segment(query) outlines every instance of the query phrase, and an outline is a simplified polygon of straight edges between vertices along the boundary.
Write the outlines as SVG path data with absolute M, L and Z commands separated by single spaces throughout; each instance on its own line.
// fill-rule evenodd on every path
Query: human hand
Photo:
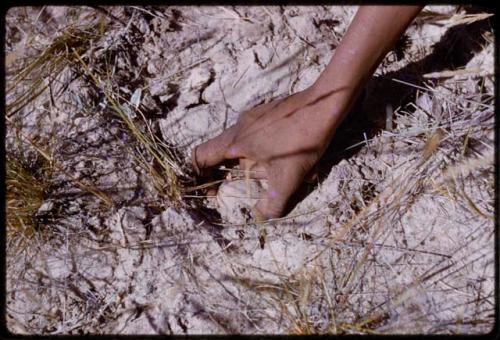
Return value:
M 319 159 L 326 148 L 336 129 L 354 102 L 367 80 L 407 26 L 420 11 L 423 6 L 361 6 L 330 62 L 312 87 L 281 100 L 259 106 L 243 114 L 237 123 L 215 138 L 195 148 L 192 153 L 192 162 L 198 173 L 201 169 L 211 167 L 227 159 L 239 159 L 241 168 L 250 172 L 254 178 L 263 178 L 268 180 L 268 190 L 265 198 L 259 201 L 255 210 L 257 219 L 267 219 L 281 216 L 290 197 L 298 187 L 305 176 Z
M 332 103 L 333 93 L 318 96 L 312 87 L 285 98 L 261 105 L 242 114 L 236 123 L 218 136 L 196 147 L 192 153 L 193 166 L 199 174 L 202 169 L 215 166 L 226 159 L 239 159 L 241 169 L 248 172 L 251 178 L 268 180 L 267 193 L 257 204 L 254 210 L 257 220 L 264 220 L 282 216 L 289 198 L 297 189 L 304 178 L 319 159 L 328 145 L 341 118 L 341 106 Z

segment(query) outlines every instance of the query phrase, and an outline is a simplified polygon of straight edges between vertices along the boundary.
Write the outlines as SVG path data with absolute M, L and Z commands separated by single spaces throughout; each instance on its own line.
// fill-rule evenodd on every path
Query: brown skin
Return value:
M 196 147 L 192 153 L 193 166 L 199 174 L 202 169 L 215 166 L 226 159 L 239 159 L 241 168 L 249 170 L 252 178 L 263 178 L 268 180 L 268 188 L 266 196 L 256 205 L 255 213 L 258 221 L 282 216 L 288 199 L 297 189 L 304 178 L 321 157 L 332 138 L 337 128 L 351 108 L 365 83 L 400 36 L 422 8 L 422 6 L 360 6 L 341 43 L 335 52 L 329 64 L 312 86 L 289 97 L 256 107 L 242 114 L 236 124 L 227 129 L 220 135 Z

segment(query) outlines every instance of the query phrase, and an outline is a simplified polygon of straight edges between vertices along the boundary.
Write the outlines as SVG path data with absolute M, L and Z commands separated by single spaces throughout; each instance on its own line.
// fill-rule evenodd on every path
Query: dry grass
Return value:
M 478 88 L 463 89 L 463 71 L 443 75 L 456 78 L 447 80 L 445 84 L 421 86 L 404 83 L 416 89 L 417 97 L 426 96 L 434 103 L 446 103 L 440 107 L 443 112 L 432 112 L 432 108 L 411 103 L 404 107 L 397 108 L 394 112 L 397 129 L 384 131 L 370 141 L 371 145 L 400 142 L 413 147 L 416 157 L 406 162 L 405 170 L 397 172 L 395 177 L 378 184 L 384 189 L 367 203 L 362 202 L 360 210 L 350 219 L 338 227 L 335 232 L 321 242 L 326 244 L 314 258 L 320 258 L 333 249 L 359 242 L 354 236 L 359 229 L 366 235 L 361 242 L 363 249 L 352 261 L 351 266 L 340 269 L 335 266 L 320 269 L 312 264 L 302 271 L 295 281 L 283 280 L 269 305 L 281 314 L 289 332 L 299 334 L 371 334 L 399 332 L 403 327 L 396 322 L 395 311 L 414 304 L 415 297 L 433 285 L 443 284 L 446 278 L 460 270 L 456 265 L 460 260 L 470 264 L 478 259 L 473 253 L 463 256 L 463 246 L 458 246 L 449 254 L 434 254 L 442 258 L 421 275 L 415 275 L 413 280 L 402 286 L 388 284 L 382 288 L 388 290 L 386 302 L 367 312 L 354 306 L 352 298 L 359 294 L 365 294 L 359 287 L 359 282 L 365 282 L 373 269 L 372 257 L 401 221 L 401 216 L 411 212 L 414 206 L 427 200 L 438 200 L 443 197 L 448 201 L 446 209 L 458 209 L 462 215 L 468 215 L 489 225 L 493 222 L 494 154 L 490 139 L 493 135 L 493 116 L 494 110 L 492 94 L 486 95 Z M 406 325 L 414 332 L 419 329 L 421 315 L 409 313 Z M 445 332 L 453 332 L 463 326 L 462 320 L 453 320 L 446 324 Z M 471 193 L 482 189 L 490 200 L 474 200 Z M 340 287 L 332 288 L 331 272 L 340 279 Z M 490 77 L 491 75 L 477 72 L 465 75 L 481 78 Z M 486 322 L 483 315 L 477 315 L 478 325 Z M 292 220 L 299 216 L 293 215 L 275 221 Z M 360 312 L 354 319 L 346 311 Z M 411 273 L 412 267 L 407 265 L 405 270 Z M 287 270 L 279 273 L 287 277 Z M 415 323 L 415 329 L 408 324 Z M 364 197 L 361 190 L 359 196 Z M 393 266 L 400 265 L 397 261 Z
M 70 332 L 73 328 L 97 327 L 95 320 L 109 317 L 109 309 L 114 308 L 116 301 L 110 299 L 104 307 L 99 305 L 99 297 L 87 298 L 88 292 L 69 278 L 63 279 L 53 274 L 46 256 L 35 255 L 50 245 L 59 250 L 48 256 L 61 257 L 66 265 L 75 261 L 74 243 L 81 244 L 96 237 L 71 225 L 71 214 L 63 216 L 56 222 L 53 216 L 42 225 L 37 214 L 43 204 L 49 199 L 56 205 L 68 202 L 65 197 L 53 196 L 47 191 L 53 177 L 58 179 L 59 186 L 64 186 L 74 193 L 73 187 L 78 188 L 77 195 L 89 194 L 104 204 L 98 211 L 88 210 L 98 215 L 108 215 L 117 210 L 116 198 L 91 180 L 79 179 L 67 165 L 72 163 L 62 154 L 54 154 L 53 150 L 64 151 L 59 139 L 53 138 L 50 144 L 40 142 L 51 127 L 43 127 L 39 132 L 29 127 L 33 120 L 30 113 L 42 106 L 52 118 L 56 105 L 68 100 L 67 89 L 75 75 L 86 74 L 91 78 L 89 84 L 105 95 L 107 105 L 102 116 L 108 120 L 118 118 L 135 141 L 132 145 L 127 145 L 126 149 L 141 168 L 148 181 L 152 181 L 160 199 L 154 205 L 177 205 L 181 203 L 181 187 L 176 176 L 185 175 L 169 146 L 154 133 L 154 128 L 139 109 L 140 95 L 129 100 L 117 91 L 117 81 L 113 77 L 112 65 L 94 59 L 95 48 L 101 48 L 105 30 L 103 25 L 91 25 L 80 27 L 77 16 L 75 25 L 71 24 L 53 39 L 48 39 L 49 45 L 42 48 L 39 54 L 16 63 L 23 56 L 10 54 L 8 59 L 6 120 L 8 136 L 16 135 L 17 141 L 9 144 L 8 149 L 19 143 L 40 161 L 36 171 L 31 163 L 21 156 L 8 153 L 6 178 L 9 273 L 18 276 L 18 281 L 8 283 L 11 294 L 24 289 L 30 302 L 26 307 L 41 306 L 38 316 L 45 319 L 44 324 L 58 324 L 62 316 L 62 325 L 54 327 L 37 328 L 36 323 L 30 323 L 20 317 L 11 319 L 10 327 L 22 333 L 36 332 L 53 333 Z M 29 277 L 36 277 L 53 288 L 39 295 L 28 293 L 33 289 L 38 290 Z M 89 106 L 90 101 L 83 92 L 74 105 L 84 111 L 96 110 Z M 85 318 L 71 315 L 73 310 L 69 306 L 70 300 L 77 304 Z M 29 262 L 40 264 L 42 268 L 34 269 L 30 267 Z M 54 305 L 61 306 L 57 313 L 54 312 Z M 22 251 L 26 251 L 25 257 L 19 257 Z M 106 238 L 106 232 L 97 237 Z M 48 132 L 52 137 L 58 133 Z M 88 204 L 95 206 L 91 199 Z M 76 99 L 70 97 L 70 103 Z M 83 276 L 87 282 L 93 283 Z M 107 52 L 104 46 L 105 58 Z
M 424 8 L 417 17 L 417 22 L 421 23 L 432 24 L 438 24 L 443 25 L 446 27 L 450 27 L 463 24 L 469 24 L 489 18 L 494 15 L 491 13 L 487 13 L 483 12 L 477 13 L 455 13 L 451 15 L 438 13 Z
M 160 237 L 133 240 L 124 245 L 105 237 L 109 230 L 98 231 L 99 243 L 88 242 L 90 232 L 63 227 L 58 229 L 57 255 L 66 267 L 72 267 L 67 276 L 52 273 L 46 260 L 42 268 L 28 269 L 30 289 L 42 292 L 31 297 L 33 305 L 40 304 L 39 323 L 23 320 L 24 332 L 63 333 L 83 331 L 99 332 L 127 314 L 124 326 L 150 312 L 152 303 L 141 306 L 135 303 L 137 280 L 146 282 L 140 270 L 151 265 L 156 255 L 170 264 L 160 266 L 164 276 L 174 275 L 176 267 L 186 277 L 193 296 L 208 297 L 205 302 L 212 321 L 224 324 L 227 330 L 241 330 L 232 322 L 240 317 L 251 324 L 253 331 L 265 333 L 257 316 L 271 314 L 276 327 L 289 334 L 379 334 L 418 330 L 421 315 L 411 310 L 427 307 L 414 299 L 419 293 L 447 283 L 445 279 L 477 259 L 458 246 L 448 253 L 413 245 L 389 244 L 388 239 L 401 223 L 402 217 L 424 200 L 444 199 L 460 213 L 488 223 L 493 219 L 493 200 L 478 198 L 476 192 L 482 190 L 487 197 L 493 197 L 493 148 L 485 135 L 493 129 L 493 96 L 476 87 L 463 94 L 460 80 L 471 78 L 491 79 L 492 75 L 472 68 L 427 74 L 425 78 L 442 80 L 421 87 L 404 81 L 401 86 L 412 86 L 419 97 L 426 96 L 433 102 L 442 104 L 439 113 L 434 108 L 413 103 L 388 111 L 387 129 L 369 140 L 371 148 L 390 143 L 402 143 L 413 156 L 388 171 L 392 176 L 371 184 L 378 189 L 372 192 L 364 185 L 338 200 L 356 201 L 354 212 L 332 211 L 323 206 L 257 225 L 217 223 L 226 231 L 241 228 L 254 236 L 229 238 L 227 243 L 214 251 L 200 246 L 206 243 L 215 244 L 216 235 L 211 240 L 183 238 L 190 228 L 198 235 L 205 235 L 201 228 L 210 228 L 204 220 L 176 231 L 168 220 L 159 224 L 167 229 L 167 240 Z M 53 155 L 46 147 L 14 124 L 28 107 L 59 99 L 51 91 L 51 85 L 65 69 L 84 76 L 83 82 L 101 95 L 102 111 L 93 107 L 85 108 L 104 119 L 117 119 L 135 142 L 126 149 L 154 190 L 154 204 L 163 208 L 174 206 L 184 208 L 183 198 L 201 198 L 188 193 L 218 184 L 220 180 L 188 188 L 189 171 L 169 145 L 159 137 L 158 128 L 141 109 L 141 101 L 148 86 L 139 86 L 127 95 L 122 92 L 112 65 L 106 62 L 109 46 L 102 45 L 104 26 L 91 26 L 84 28 L 70 27 L 45 48 L 36 59 L 9 73 L 7 93 L 7 130 L 37 153 L 37 164 L 13 153 L 7 153 L 7 200 L 8 252 L 16 253 L 27 248 L 32 252 L 41 244 L 36 212 L 48 197 L 47 189 L 54 175 L 64 175 L 72 187 L 76 187 L 103 202 L 110 215 L 120 210 L 113 197 L 93 183 L 75 178 L 67 168 L 63 157 Z M 280 232 L 270 227 L 271 222 L 282 228 L 307 215 L 333 220 L 334 214 L 347 218 L 315 239 L 314 258 L 294 272 L 285 267 L 283 258 L 274 258 L 278 280 L 271 282 L 235 273 L 233 280 L 241 289 L 236 293 L 215 276 L 206 279 L 204 263 L 212 270 L 235 266 L 238 258 L 230 250 L 240 245 L 257 244 L 264 234 L 268 245 L 280 237 Z M 103 264 L 97 261 L 84 269 L 82 263 L 93 257 L 106 258 L 109 251 L 125 262 L 133 259 L 134 272 L 128 286 L 113 287 L 115 282 L 103 284 L 107 279 L 92 277 L 90 273 Z M 378 279 L 374 266 L 384 267 L 387 280 L 398 280 L 394 267 L 408 273 L 406 284 L 385 283 L 378 288 L 386 290 L 382 302 L 361 285 Z M 437 22 L 452 26 L 484 19 L 486 14 L 445 16 L 424 12 L 419 18 L 425 22 Z M 415 254 L 433 256 L 424 271 L 409 261 Z M 402 256 L 385 263 L 377 258 L 384 250 L 401 252 Z M 443 328 L 445 333 L 457 330 L 461 321 L 452 318 Z M 229 301 L 234 298 L 239 309 L 221 308 L 220 296 Z M 122 221 L 117 218 L 106 221 L 108 229 L 118 224 L 125 237 Z M 225 8 L 230 16 L 243 21 L 251 19 Z M 146 230 L 152 230 L 151 216 L 140 221 Z M 485 313 L 477 313 L 477 323 L 488 320 Z M 407 317 L 406 324 L 398 324 L 399 313 Z M 137 9 L 155 17 L 154 10 Z M 251 313 L 253 308 L 266 310 L 261 314 Z M 228 321 L 214 316 L 228 314 Z M 125 29 L 119 32 L 125 37 L 131 30 Z M 208 291 L 212 284 L 222 290 Z M 446 306 L 431 311 L 439 314 Z M 22 291 L 16 286 L 12 291 Z
M 371 265 L 368 260 L 374 251 L 374 245 L 383 241 L 384 237 L 400 220 L 400 216 L 411 209 L 416 202 L 428 196 L 445 197 L 455 206 L 483 221 L 493 221 L 493 201 L 475 202 L 466 191 L 481 187 L 490 191 L 490 198 L 493 194 L 493 152 L 491 145 L 475 156 L 464 157 L 464 146 L 471 135 L 478 139 L 484 139 L 484 144 L 488 145 L 487 132 L 493 133 L 493 112 L 492 99 L 478 94 L 472 100 L 475 104 L 443 115 L 454 119 L 438 122 L 433 116 L 424 126 L 421 118 L 423 110 L 411 103 L 407 109 L 398 108 L 396 115 L 400 118 L 397 131 L 392 132 L 384 131 L 385 136 L 398 140 L 403 140 L 421 148 L 421 156 L 416 158 L 408 169 L 385 185 L 385 189 L 333 234 L 326 250 L 335 248 L 338 243 L 351 242 L 352 231 L 361 229 L 370 236 L 363 243 L 365 249 L 355 261 L 351 269 L 343 273 L 343 292 L 350 292 L 341 299 L 329 315 L 340 314 L 338 310 L 349 309 L 349 295 L 356 293 L 356 287 L 370 269 Z M 335 328 L 339 332 L 371 334 L 380 326 L 380 320 L 386 320 L 391 311 L 402 305 L 415 294 L 415 289 L 427 286 L 428 283 L 454 266 L 446 263 L 417 278 L 410 284 L 392 292 L 391 296 L 385 304 L 390 305 L 391 309 L 382 308 L 377 312 L 362 316 L 355 322 L 332 319 L 318 331 L 311 327 L 310 316 L 306 317 L 297 304 L 296 300 L 300 297 L 307 300 L 306 305 L 312 306 L 319 300 L 330 302 L 334 291 L 329 292 L 321 282 L 325 280 L 322 273 L 314 269 L 304 275 L 299 287 L 309 287 L 311 279 L 318 281 L 315 285 L 316 295 L 312 294 L 309 299 L 303 294 L 308 294 L 308 290 L 301 288 L 295 291 L 295 313 L 287 313 L 294 332 L 303 334 L 331 332 Z M 437 89 L 430 88 L 426 91 L 437 101 L 442 98 Z M 481 123 L 472 123 L 471 116 L 487 118 Z M 453 102 L 463 102 L 460 97 L 454 97 Z M 478 104 L 483 110 L 479 113 L 475 110 Z M 457 253 L 449 255 L 450 259 L 460 252 L 457 248 Z M 447 101 L 453 101 L 448 96 Z
M 49 163 L 44 158 L 40 157 L 36 160 L 28 161 L 21 152 L 21 154 L 15 155 L 9 152 L 6 156 L 6 177 L 5 181 L 6 189 L 6 211 L 7 251 L 17 255 L 30 245 L 33 236 L 37 231 L 41 231 L 37 215 L 39 210 L 47 196 L 46 192 L 50 184 L 51 171 L 53 171 Z
M 23 130 L 22 121 L 27 119 L 23 111 L 37 105 L 41 105 L 45 102 L 53 103 L 62 93 L 53 93 L 54 84 L 60 83 L 61 74 L 74 63 L 70 53 L 71 50 L 85 51 L 89 48 L 91 41 L 101 37 L 103 32 L 98 30 L 97 26 L 79 27 L 75 25 L 70 25 L 53 39 L 49 46 L 45 47 L 39 54 L 32 58 L 7 64 L 6 81 L 6 117 L 7 130 L 16 135 L 16 144 L 20 150 L 27 145 L 38 154 L 37 158 L 44 164 L 41 170 L 35 174 L 30 172 L 29 163 L 26 159 L 23 152 L 16 156 L 8 156 L 6 161 L 7 171 L 8 223 L 12 232 L 32 235 L 37 222 L 35 217 L 36 211 L 47 197 L 46 192 L 50 178 L 58 171 L 68 176 L 73 183 L 81 189 L 94 195 L 105 202 L 108 207 L 114 206 L 112 200 L 104 193 L 92 185 L 86 184 L 76 179 L 56 161 L 52 151 L 48 152 L 48 145 L 40 142 L 36 132 L 33 137 L 29 137 Z M 53 146 L 54 142 L 48 144 Z
M 135 138 L 139 145 L 145 149 L 145 155 L 140 152 L 135 156 L 138 163 L 150 176 L 156 188 L 160 194 L 172 202 L 180 205 L 181 199 L 181 187 L 178 180 L 178 176 L 184 174 L 178 164 L 178 161 L 169 149 L 169 147 L 154 134 L 151 126 L 142 113 L 137 107 L 114 91 L 108 89 L 113 87 L 105 85 L 112 83 L 112 79 L 107 78 L 107 84 L 103 84 L 89 67 L 76 50 L 72 50 L 75 56 L 83 68 L 91 78 L 96 86 L 104 93 L 108 103 L 115 113 L 122 121 Z M 134 111 L 138 113 L 143 120 L 145 126 L 142 130 L 133 119 L 136 115 Z M 157 168 L 152 164 L 152 160 L 158 166 Z
M 53 87 L 55 83 L 60 83 L 61 73 L 65 70 L 71 69 L 75 72 L 85 72 L 90 76 L 95 85 L 105 94 L 108 104 L 116 116 L 120 118 L 131 134 L 136 138 L 139 148 L 133 146 L 129 148 L 137 162 L 150 177 L 155 187 L 162 197 L 178 204 L 181 202 L 181 188 L 176 176 L 184 174 L 169 147 L 153 133 L 151 125 L 137 107 L 137 103 L 132 103 L 113 90 L 114 86 L 109 64 L 103 64 L 93 63 L 90 67 L 96 71 L 91 71 L 83 56 L 88 55 L 89 49 L 104 37 L 105 27 L 101 19 L 98 25 L 90 25 L 86 27 L 71 24 L 33 59 L 25 62 L 26 66 L 16 70 L 12 64 L 7 74 L 7 111 L 6 116 L 12 124 L 11 118 L 18 120 L 15 115 L 29 106 L 33 106 L 37 99 L 48 101 L 51 106 L 63 92 L 53 93 Z M 65 170 L 63 164 L 55 164 L 56 168 L 67 176 L 79 187 L 95 195 L 101 199 L 110 207 L 114 205 L 111 198 L 92 184 L 86 184 L 73 178 L 71 174 Z M 45 154 L 37 144 L 23 133 L 18 131 L 22 138 L 27 142 L 49 162 L 55 161 L 49 155 Z M 107 74 L 107 79 L 102 83 L 94 73 Z M 140 123 L 133 119 L 136 115 L 142 118 L 142 128 Z
M 89 27 L 85 29 L 77 29 L 73 27 L 69 27 L 36 57 L 21 69 L 7 69 L 7 75 L 13 74 L 13 77 L 6 76 L 8 80 L 6 88 L 7 97 L 6 112 L 7 117 L 11 117 L 29 104 L 34 102 L 38 97 L 47 91 L 65 68 L 72 63 L 72 57 L 70 53 L 72 50 L 85 51 L 89 48 L 90 41 L 99 37 L 98 33 L 94 27 Z M 54 100 L 52 92 L 51 99 Z

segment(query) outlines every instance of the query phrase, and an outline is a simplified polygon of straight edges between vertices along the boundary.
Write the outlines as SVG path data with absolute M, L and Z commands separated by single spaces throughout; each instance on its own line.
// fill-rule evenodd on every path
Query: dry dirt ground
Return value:
M 27 208 L 29 196 L 13 196 L 20 182 L 42 187 L 31 213 L 33 226 L 13 222 L 7 226 L 6 324 L 12 333 L 74 334 L 89 333 L 149 334 L 242 333 L 249 334 L 328 333 L 487 333 L 494 325 L 494 91 L 493 65 L 494 43 L 489 14 L 480 9 L 451 6 L 427 6 L 376 71 L 361 100 L 340 129 L 316 170 L 316 176 L 300 190 L 287 216 L 265 224 L 255 224 L 248 214 L 266 183 L 245 181 L 229 164 L 217 170 L 213 177 L 222 181 L 217 197 L 203 197 L 189 164 L 191 147 L 212 137 L 236 121 L 238 114 L 256 105 L 307 88 L 324 69 L 356 11 L 356 6 L 278 7 L 22 7 L 9 9 L 6 18 L 6 135 L 7 167 L 17 165 L 29 176 L 7 185 L 7 193 L 22 203 L 15 208 L 7 207 L 7 218 L 18 219 L 19 206 Z

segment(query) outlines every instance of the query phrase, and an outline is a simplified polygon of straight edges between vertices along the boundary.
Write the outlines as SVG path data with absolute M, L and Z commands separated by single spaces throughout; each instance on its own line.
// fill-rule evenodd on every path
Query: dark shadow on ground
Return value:
M 321 183 L 325 180 L 332 168 L 342 160 L 351 158 L 359 152 L 364 144 L 364 133 L 369 140 L 385 128 L 386 108 L 389 103 L 394 108 L 403 107 L 415 100 L 416 92 L 415 88 L 398 83 L 391 79 L 397 79 L 421 86 L 424 82 L 423 74 L 456 69 L 464 66 L 480 51 L 486 43 L 483 33 L 491 30 L 492 26 L 489 18 L 467 25 L 458 25 L 448 29 L 440 41 L 433 45 L 432 52 L 420 61 L 411 63 L 402 69 L 373 78 L 367 83 L 365 96 L 360 98 L 352 111 L 338 129 L 327 150 L 315 169 L 319 175 L 315 185 L 304 183 L 290 200 L 286 213 L 289 212 Z M 345 149 L 358 143 L 362 144 L 347 150 Z

